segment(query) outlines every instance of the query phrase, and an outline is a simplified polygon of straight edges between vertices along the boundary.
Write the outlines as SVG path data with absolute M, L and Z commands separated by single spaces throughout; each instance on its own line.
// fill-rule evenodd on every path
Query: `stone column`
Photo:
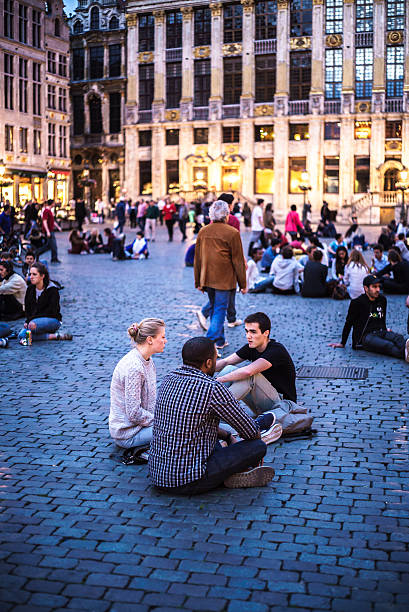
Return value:
M 383 191 L 383 184 L 381 184 L 379 174 L 377 168 L 384 162 L 385 152 L 385 121 L 381 114 L 373 113 L 372 116 L 370 150 L 370 192 L 379 192 Z
M 126 127 L 125 150 L 125 187 L 128 196 L 134 200 L 140 194 L 139 177 L 138 140 L 138 131 L 136 127 Z
M 165 40 L 166 35 L 165 26 L 165 12 L 162 10 L 157 10 L 152 12 L 155 18 L 155 45 L 154 68 L 155 72 L 154 93 L 154 100 L 152 105 L 153 121 L 157 123 L 158 122 L 164 121 L 166 86 L 166 63 Z
M 254 132 L 253 121 L 250 119 L 242 119 L 240 126 L 240 154 L 244 157 L 244 161 L 241 167 L 242 176 L 241 187 L 241 192 L 248 197 L 252 197 L 254 193 L 254 165 L 253 161 L 254 155 Z
M 89 80 L 89 49 L 87 45 L 85 45 L 84 48 L 84 78 L 86 81 Z
M 109 50 L 108 45 L 104 45 L 104 59 L 103 74 L 104 78 L 108 78 L 109 76 Z
M 340 145 L 340 160 L 339 164 L 340 172 L 340 199 L 341 205 L 346 204 L 351 204 L 353 198 L 354 190 L 354 121 L 353 117 L 342 117 L 341 122 Z
M 191 191 L 193 190 L 192 182 L 192 178 L 190 174 L 190 166 L 185 158 L 192 153 L 193 147 L 193 124 L 186 122 L 180 125 L 179 140 L 179 182 L 182 190 Z
M 210 4 L 212 16 L 211 31 L 211 95 L 209 99 L 209 120 L 212 121 L 222 118 L 223 82 L 223 63 L 222 48 L 223 40 L 222 7 L 221 2 L 214 2 Z
M 136 14 L 131 13 L 127 15 L 127 63 L 123 62 L 123 66 L 127 65 L 127 92 L 126 115 L 125 120 L 127 124 L 135 124 L 138 120 L 138 71 L 139 67 L 138 60 L 138 19 Z M 123 70 L 122 68 L 121 73 L 122 75 Z
M 189 6 L 181 7 L 181 11 L 183 15 L 183 39 L 182 60 L 182 97 L 180 102 L 181 118 L 183 120 L 192 120 L 193 114 L 193 85 L 194 81 L 193 72 L 193 55 L 192 51 L 193 45 L 193 9 Z
M 165 141 L 165 129 L 160 126 L 154 126 L 152 132 L 152 197 L 155 199 L 162 197 L 166 194 L 166 167 L 164 159 Z
M 208 153 L 214 161 L 209 167 L 208 176 L 208 183 L 209 189 L 215 187 L 216 192 L 221 190 L 221 164 L 220 157 L 222 153 L 222 124 L 219 122 L 210 122 L 209 125 Z
M 102 195 L 102 200 L 105 202 L 109 202 L 109 171 L 108 167 L 109 161 L 108 157 L 104 154 L 103 156 L 102 167 L 102 187 L 101 191 Z
M 409 10 L 407 7 L 406 12 L 406 16 L 405 33 L 406 31 L 405 40 L 405 54 L 404 77 L 404 82 L 403 105 L 403 109 L 404 113 L 409 113 Z M 404 123 L 409 121 L 409 117 L 403 119 Z M 406 142 L 406 147 L 408 147 L 409 143 Z M 402 138 L 403 140 L 403 133 Z
M 278 0 L 277 6 L 278 10 L 277 15 L 277 70 L 276 83 L 275 106 L 275 116 L 287 115 L 288 109 L 289 81 L 289 65 L 290 61 L 289 50 L 289 36 L 290 10 L 288 0 Z
M 242 55 L 242 85 L 241 108 L 241 118 L 253 117 L 253 112 L 255 92 L 255 62 L 254 51 L 255 29 L 255 23 L 254 0 L 240 0 L 243 7 L 243 32 Z
M 101 112 L 102 116 L 103 134 L 107 136 L 110 132 L 109 120 L 110 112 L 109 104 L 110 106 L 109 98 L 109 94 L 105 92 L 101 95 Z M 107 139 L 105 137 L 105 142 Z
M 354 89 L 355 79 L 354 75 L 355 57 L 355 31 L 354 8 L 354 0 L 344 0 L 343 23 L 343 72 L 342 95 L 342 112 L 345 114 L 350 114 L 354 112 Z
M 312 46 L 312 66 L 310 100 L 310 112 L 313 114 L 321 114 L 324 110 L 324 53 L 325 53 L 323 41 L 324 25 L 324 0 L 313 0 L 313 23 Z
M 385 5 L 383 0 L 374 0 L 373 11 L 374 23 L 373 28 L 374 44 L 373 42 L 374 64 L 373 84 L 372 95 L 372 113 L 384 112 L 385 102 L 385 41 Z
M 289 171 L 288 152 L 288 121 L 286 117 L 280 116 L 275 118 L 274 125 L 275 138 L 274 147 L 274 211 L 280 215 L 285 215 L 288 211 L 288 189 L 289 185 L 288 178 Z
M 311 187 L 309 194 L 309 201 L 312 203 L 312 212 L 319 212 L 322 204 L 323 196 L 323 127 L 324 125 L 319 116 L 314 115 L 309 122 L 309 130 L 310 138 L 308 143 L 307 164 L 307 169 L 309 176 L 309 183 Z
M 84 96 L 84 134 L 89 134 L 90 132 L 90 119 L 89 110 L 88 97 L 85 93 Z

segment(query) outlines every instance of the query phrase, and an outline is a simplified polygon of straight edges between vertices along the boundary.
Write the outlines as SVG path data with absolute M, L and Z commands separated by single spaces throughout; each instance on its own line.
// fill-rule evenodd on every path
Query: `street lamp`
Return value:
M 396 189 L 400 190 L 402 194 L 402 199 L 400 217 L 400 222 L 406 222 L 407 213 L 405 203 L 405 193 L 409 188 L 409 172 L 406 170 L 402 170 L 399 174 L 400 181 L 396 182 L 395 185 Z
M 311 186 L 309 184 L 309 175 L 307 171 L 303 171 L 301 174 L 301 183 L 299 183 L 299 189 L 302 190 L 303 194 L 303 201 L 304 209 L 307 202 L 307 193 L 310 189 L 311 191 Z
M 6 167 L 4 163 L 3 159 L 0 159 L 0 203 L 2 203 L 3 199 L 3 194 L 2 190 L 4 185 L 9 185 L 13 183 L 9 180 L 5 179 L 4 176 L 6 171 Z

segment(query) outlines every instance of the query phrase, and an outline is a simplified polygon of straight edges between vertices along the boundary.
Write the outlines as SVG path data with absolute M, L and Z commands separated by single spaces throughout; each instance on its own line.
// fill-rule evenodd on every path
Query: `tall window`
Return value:
M 48 85 L 47 92 L 47 104 L 48 108 L 52 109 L 56 109 L 56 87 L 53 85 Z
M 179 144 L 179 130 L 177 129 L 169 129 L 167 130 L 166 131 L 166 139 L 165 141 L 167 146 L 178 146 Z
M 101 134 L 103 130 L 102 115 L 101 99 L 97 96 L 93 95 L 93 96 L 89 98 L 89 105 L 90 127 L 90 134 Z
M 387 0 L 386 14 L 387 18 L 387 30 L 403 30 L 405 27 L 405 0 Z
M 229 105 L 240 104 L 240 99 L 242 87 L 242 58 L 239 57 L 224 58 L 224 104 Z
M 339 157 L 325 157 L 324 160 L 324 193 L 339 193 Z
M 110 20 L 109 24 L 109 28 L 110 30 L 114 30 L 119 29 L 119 22 L 118 17 L 114 15 Z
M 404 46 L 398 46 L 396 47 L 387 47 L 386 76 L 386 91 L 387 97 L 403 97 L 404 71 Z
M 73 131 L 74 135 L 82 135 L 84 132 L 84 100 L 83 95 L 75 95 L 72 97 L 73 115 Z
M 14 76 L 13 55 L 4 53 L 4 108 L 10 110 L 14 110 Z
M 56 128 L 55 124 L 49 122 L 48 127 L 48 155 L 51 156 L 55 156 L 56 154 Z
M 19 61 L 19 111 L 24 113 L 28 112 L 27 98 L 28 86 L 28 77 L 27 70 L 28 60 L 20 58 Z
M 327 49 L 325 52 L 325 95 L 326 99 L 340 99 L 341 95 L 343 71 L 343 53 L 342 49 Z
M 265 102 L 270 102 L 274 100 L 274 95 L 276 87 L 276 54 L 266 55 L 257 55 L 255 59 L 256 93 L 255 101 L 258 103 Z
M 47 69 L 49 73 L 55 74 L 57 73 L 56 64 L 56 53 L 48 50 L 47 55 Z
M 59 54 L 58 70 L 58 74 L 63 77 L 67 77 L 67 56 L 63 54 Z
M 139 106 L 140 110 L 150 110 L 152 105 L 154 94 L 154 64 L 141 64 L 139 67 Z
M 20 128 L 19 131 L 19 147 L 20 153 L 27 153 L 28 151 L 28 128 Z
M 113 45 L 109 45 L 109 77 L 119 77 L 121 74 L 121 44 L 115 44 Z
M 41 64 L 33 61 L 33 91 L 32 89 L 33 97 L 33 115 L 41 115 Z
M 109 123 L 110 127 L 109 129 L 110 133 L 119 133 L 121 129 L 121 93 L 119 92 L 109 93 Z
M 343 33 L 343 0 L 326 0 L 326 11 L 325 15 L 326 23 L 326 34 Z
M 67 155 L 67 130 L 66 126 L 60 125 L 59 128 L 59 156 L 62 157 L 66 157 Z
M 402 139 L 402 122 L 403 121 L 400 120 L 396 121 L 386 121 L 385 128 L 385 138 L 388 139 Z
M 194 14 L 194 46 L 211 45 L 211 12 L 210 8 L 207 7 L 195 9 Z
M 19 42 L 23 43 L 27 43 L 28 16 L 28 8 L 20 3 L 19 6 Z
M 299 100 L 308 99 L 311 85 L 311 52 L 307 51 L 303 52 L 296 51 L 290 53 L 290 100 Z
M 241 42 L 242 40 L 242 4 L 235 4 L 235 5 L 224 6 L 224 43 L 228 43 Z
M 178 10 L 173 11 L 166 13 L 166 48 L 169 49 L 174 48 L 178 48 L 182 47 L 182 13 Z
M 72 53 L 73 58 L 72 79 L 75 81 L 82 80 L 84 79 L 85 57 L 85 52 L 84 48 L 73 48 Z
M 270 194 L 274 193 L 274 164 L 273 159 L 255 159 L 254 164 L 255 193 L 260 194 Z
M 289 193 L 302 193 L 302 190 L 300 189 L 300 185 L 303 181 L 302 180 L 302 174 L 306 169 L 306 157 L 294 158 L 289 158 Z
M 373 32 L 373 0 L 356 0 L 356 32 Z
M 89 73 L 91 79 L 96 79 L 103 78 L 104 60 L 104 46 L 100 46 L 96 47 L 89 47 Z
M 211 76 L 211 64 L 210 60 L 207 59 L 203 60 L 195 60 L 194 65 L 194 106 L 198 107 L 203 106 L 208 106 L 208 101 L 210 96 Z
M 58 92 L 58 110 L 62 112 L 66 112 L 67 108 L 67 91 L 65 88 L 59 87 Z
M 238 143 L 240 139 L 240 127 L 238 126 L 224 126 L 223 129 L 223 143 Z
M 255 8 L 256 28 L 256 40 L 276 39 L 277 10 L 277 4 L 276 0 L 272 0 L 270 1 L 258 1 Z
M 181 96 L 182 84 L 182 62 L 168 62 L 166 65 L 166 108 L 178 108 Z
M 358 48 L 356 51 L 356 55 L 355 70 L 356 74 L 355 81 L 356 98 L 363 99 L 370 98 L 372 94 L 373 68 L 373 48 Z
M 149 14 L 139 16 L 138 30 L 139 42 L 139 52 L 154 51 L 154 16 Z
M 259 142 L 274 141 L 274 125 L 256 125 L 254 129 L 254 136 L 255 142 Z
M 41 11 L 33 9 L 32 12 L 32 45 L 37 48 L 41 48 Z
M 96 7 L 91 8 L 90 19 L 90 29 L 93 30 L 98 30 L 100 26 L 99 11 L 100 10 Z
M 292 0 L 291 3 L 290 26 L 290 37 L 308 36 L 312 36 L 312 0 Z
M 194 144 L 208 144 L 208 128 L 194 128 Z
M 74 34 L 78 34 L 83 32 L 83 26 L 81 21 L 80 20 L 76 20 L 73 27 L 73 32 Z
M 140 191 L 142 195 L 147 195 L 152 193 L 152 178 L 151 161 L 139 161 L 139 171 Z
M 54 34 L 56 37 L 60 37 L 60 20 L 57 18 L 54 23 Z
M 179 186 L 179 160 L 167 160 L 166 163 L 167 188 L 168 193 Z
M 324 129 L 324 140 L 339 140 L 340 138 L 340 123 L 338 122 L 325 122 Z
M 365 193 L 369 190 L 370 176 L 370 158 L 364 157 L 355 157 L 355 172 L 354 189 L 354 193 Z
M 138 132 L 139 136 L 139 146 L 142 147 L 151 147 L 152 138 L 152 134 L 151 130 L 141 130 Z
M 13 151 L 14 147 L 14 130 L 13 126 L 5 124 L 5 150 L 10 152 Z
M 33 133 L 33 151 L 34 155 L 40 155 L 41 153 L 41 131 L 34 128 Z
M 309 124 L 307 123 L 303 124 L 291 123 L 289 127 L 289 139 L 294 141 L 309 140 L 310 136 L 309 131 Z
M 4 36 L 11 39 L 14 39 L 14 0 L 4 0 L 4 18 L 3 20 Z

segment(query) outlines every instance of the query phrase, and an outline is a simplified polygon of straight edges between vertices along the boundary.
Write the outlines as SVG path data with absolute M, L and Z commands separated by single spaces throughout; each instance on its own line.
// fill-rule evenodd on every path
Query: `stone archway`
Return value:
M 399 179 L 399 172 L 405 169 L 403 165 L 399 160 L 395 159 L 387 160 L 377 168 L 378 178 L 378 185 L 380 186 L 380 190 L 384 192 L 395 191 L 395 184 Z

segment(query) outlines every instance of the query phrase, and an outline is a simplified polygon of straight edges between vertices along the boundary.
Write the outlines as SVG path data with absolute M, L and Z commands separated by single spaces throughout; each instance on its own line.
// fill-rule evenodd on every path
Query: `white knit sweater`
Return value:
M 111 398 L 109 420 L 109 429 L 113 440 L 129 440 L 144 427 L 152 425 L 156 398 L 156 369 L 152 359 L 145 360 L 137 348 L 134 348 L 120 360 L 113 372 L 110 394 Z

